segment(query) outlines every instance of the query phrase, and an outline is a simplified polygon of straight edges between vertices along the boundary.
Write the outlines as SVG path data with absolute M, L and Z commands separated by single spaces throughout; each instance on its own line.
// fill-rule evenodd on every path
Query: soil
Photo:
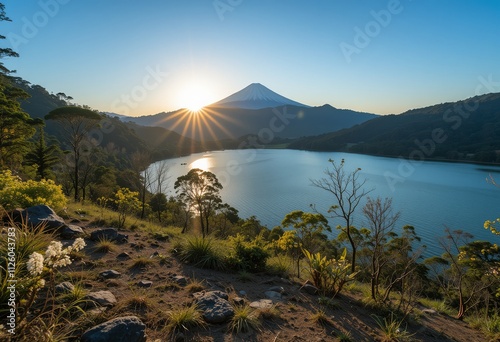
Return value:
M 241 281 L 236 273 L 202 269 L 182 263 L 172 255 L 172 243 L 168 241 L 156 241 L 149 234 L 142 232 L 123 232 L 129 235 L 129 242 L 118 245 L 117 251 L 105 253 L 95 253 L 92 240 L 86 239 L 87 245 L 83 259 L 76 261 L 66 271 L 70 277 L 77 278 L 81 274 L 83 285 L 90 291 L 110 290 L 116 297 L 119 304 L 104 314 L 109 318 L 128 315 L 136 315 L 147 325 L 148 341 L 170 341 L 164 329 L 168 311 L 193 302 L 193 296 L 189 286 L 172 286 L 172 276 L 179 275 L 187 277 L 189 282 L 195 280 L 202 283 L 206 291 L 211 290 L 222 290 L 228 292 L 230 299 L 241 297 L 250 302 L 266 298 L 264 293 L 272 286 L 281 286 L 285 291 L 282 299 L 274 302 L 280 314 L 269 319 L 263 318 L 261 327 L 257 330 L 238 334 L 230 332 L 228 323 L 191 329 L 184 334 L 175 337 L 180 341 L 293 341 L 340 341 L 341 333 L 348 333 L 351 341 L 383 341 L 383 334 L 373 317 L 374 311 L 364 305 L 359 294 L 343 291 L 339 297 L 335 298 L 333 307 L 325 307 L 319 304 L 317 295 L 309 295 L 301 289 L 303 283 L 265 274 L 253 274 L 250 281 Z M 413 341 L 488 341 L 480 332 L 472 329 L 465 322 L 437 313 L 422 315 L 418 320 L 401 327 L 411 332 Z M 151 257 L 158 252 L 163 258 L 163 264 L 157 260 L 141 270 L 132 266 L 138 257 Z M 144 296 L 149 298 L 147 308 L 138 308 L 127 304 L 132 297 Z M 98 277 L 99 273 L 110 268 L 121 273 L 120 278 L 105 280 Z M 328 321 L 321 325 L 310 317 L 320 309 L 324 310 Z M 136 284 L 142 280 L 150 280 L 154 284 L 149 288 L 141 288 Z M 123 251 L 131 256 L 127 261 L 116 257 Z M 98 228 L 87 227 L 85 231 L 89 233 Z M 240 291 L 245 291 L 246 295 L 241 295 Z

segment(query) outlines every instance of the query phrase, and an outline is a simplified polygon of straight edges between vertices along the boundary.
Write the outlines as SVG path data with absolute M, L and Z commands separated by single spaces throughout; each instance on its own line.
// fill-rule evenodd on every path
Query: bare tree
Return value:
M 368 196 L 368 200 L 363 209 L 364 215 L 368 222 L 368 226 L 370 230 L 370 239 L 368 248 L 371 253 L 371 295 L 374 300 L 378 300 L 379 292 L 380 277 L 383 268 L 389 260 L 389 256 L 387 252 L 387 241 L 394 236 L 394 228 L 396 223 L 400 216 L 400 212 L 393 213 L 392 208 L 392 199 L 386 198 L 382 201 L 380 197 L 373 199 Z
M 356 255 L 357 245 L 351 233 L 352 223 L 354 214 L 363 197 L 372 191 L 363 189 L 367 179 L 359 180 L 360 167 L 353 171 L 346 171 L 344 159 L 343 158 L 339 164 L 333 160 L 329 160 L 332 166 L 332 169 L 327 168 L 324 172 L 326 177 L 316 180 L 311 180 L 312 185 L 329 192 L 335 197 L 336 204 L 332 205 L 328 211 L 331 215 L 330 218 L 340 218 L 344 220 L 345 226 L 340 228 L 346 233 L 351 246 L 351 263 L 352 261 L 351 271 L 354 272 L 356 264 Z

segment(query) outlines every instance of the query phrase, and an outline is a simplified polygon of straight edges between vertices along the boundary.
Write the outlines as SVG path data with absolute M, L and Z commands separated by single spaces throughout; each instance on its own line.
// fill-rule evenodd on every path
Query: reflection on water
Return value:
M 361 179 L 367 178 L 366 189 L 374 189 L 371 197 L 393 198 L 394 211 L 401 211 L 401 217 L 397 224 L 397 231 L 407 224 L 414 226 L 423 243 L 429 247 L 427 251 L 428 255 L 440 255 L 440 248 L 437 237 L 443 236 L 445 226 L 453 230 L 461 229 L 474 235 L 476 239 L 498 242 L 498 238 L 483 228 L 484 220 L 498 218 L 498 201 L 500 190 L 485 180 L 491 175 L 500 181 L 500 167 L 453 163 L 431 162 L 415 164 L 414 172 L 404 177 L 400 175 L 401 161 L 396 158 L 388 158 L 342 153 L 283 150 L 239 150 L 233 151 L 228 150 L 219 152 L 196 154 L 170 160 L 169 176 L 174 180 L 185 174 L 193 167 L 213 172 L 225 186 L 221 192 L 223 201 L 238 209 L 240 217 L 245 218 L 255 215 L 261 222 L 271 228 L 280 224 L 286 214 L 294 210 L 311 211 L 310 204 L 315 204 L 319 212 L 326 213 L 334 200 L 330 193 L 311 186 L 310 179 L 318 179 L 325 176 L 323 172 L 329 166 L 328 159 L 346 160 L 346 169 L 362 168 Z M 361 211 L 365 198 L 354 218 L 354 224 L 357 228 L 366 226 L 366 220 Z M 398 176 L 397 183 L 391 187 L 387 173 Z M 335 227 L 343 222 L 337 219 L 330 219 L 330 226 Z M 174 194 L 171 187 L 165 191 Z M 337 235 L 335 230 L 331 236 Z
M 214 166 L 213 163 L 213 158 L 209 156 L 205 156 L 203 157 L 198 159 L 189 164 L 189 168 L 191 169 L 196 168 L 200 169 L 204 171 L 208 171 Z

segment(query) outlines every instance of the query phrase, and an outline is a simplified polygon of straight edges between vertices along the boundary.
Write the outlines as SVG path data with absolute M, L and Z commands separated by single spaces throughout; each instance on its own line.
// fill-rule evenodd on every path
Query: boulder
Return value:
M 178 285 L 182 286 L 186 286 L 188 283 L 188 278 L 184 276 L 174 276 L 173 279 Z
M 87 306 L 94 307 L 102 306 L 109 307 L 114 306 L 117 302 L 116 297 L 109 291 L 98 291 L 96 292 L 92 292 L 86 295 L 84 299 L 87 304 Z
M 26 223 L 33 227 L 36 227 L 41 225 L 45 225 L 45 229 L 49 231 L 53 231 L 57 230 L 62 227 L 66 226 L 65 222 L 61 217 L 57 215 L 53 209 L 46 205 L 39 205 L 31 207 L 18 211 L 14 211 L 13 218 L 16 223 Z
M 153 283 L 152 281 L 146 280 L 142 280 L 137 283 L 138 288 L 139 287 L 146 288 L 152 287 Z
M 128 316 L 124 317 L 119 317 L 100 324 L 88 330 L 82 335 L 81 340 L 83 342 L 121 342 L 125 341 L 130 342 L 145 342 L 147 337 L 145 331 L 146 327 L 142 321 L 135 316 Z
M 105 279 L 112 279 L 120 277 L 121 275 L 122 274 L 117 271 L 113 270 L 106 270 L 100 273 L 99 272 L 99 276 Z
M 59 294 L 64 293 L 69 293 L 73 291 L 75 287 L 74 286 L 73 284 L 67 281 L 65 281 L 55 286 L 55 292 Z
M 265 294 L 266 297 L 272 300 L 279 300 L 283 297 L 282 296 L 279 292 L 273 291 L 266 291 Z
M 74 225 L 65 225 L 61 227 L 58 230 L 61 237 L 61 238 L 66 239 L 75 239 L 84 235 L 84 232 L 82 228 L 78 226 Z
M 193 295 L 196 299 L 196 303 L 203 312 L 203 316 L 204 320 L 208 323 L 223 323 L 227 321 L 234 316 L 234 309 L 228 301 L 228 295 L 221 291 L 212 291 L 208 292 L 202 292 Z
M 119 242 L 124 242 L 128 241 L 128 235 L 119 233 L 117 229 L 115 228 L 105 228 L 103 229 L 99 229 L 91 233 L 90 238 L 93 241 L 107 240 Z

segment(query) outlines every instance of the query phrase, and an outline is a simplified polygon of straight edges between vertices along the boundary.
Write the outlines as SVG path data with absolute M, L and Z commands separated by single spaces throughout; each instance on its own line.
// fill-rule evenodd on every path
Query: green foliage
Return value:
M 208 171 L 204 171 L 200 169 L 194 168 L 189 171 L 186 175 L 178 177 L 175 183 L 174 187 L 178 196 L 180 201 L 184 203 L 186 207 L 195 209 L 199 218 L 203 237 L 210 233 L 209 225 L 210 219 L 221 204 L 220 191 L 223 188 L 216 175 Z
M 168 333 L 172 336 L 180 332 L 186 332 L 193 328 L 200 327 L 205 327 L 206 325 L 202 317 L 202 315 L 197 306 L 195 304 L 188 306 L 180 307 L 168 312 L 168 322 L 166 326 L 167 333 Z
M 116 207 L 118 214 L 118 227 L 124 227 L 127 216 L 131 213 L 137 213 L 141 207 L 141 203 L 138 198 L 138 192 L 134 192 L 127 188 L 121 188 L 115 193 L 113 201 Z
M 60 149 L 58 145 L 54 144 L 47 145 L 45 138 L 45 132 L 41 128 L 38 134 L 38 139 L 35 143 L 31 150 L 25 157 L 25 163 L 29 165 L 34 165 L 38 179 L 44 179 L 48 178 L 53 179 L 53 174 L 50 169 L 60 161 L 59 155 Z
M 233 253 L 229 259 L 229 263 L 234 269 L 245 270 L 251 272 L 260 272 L 265 270 L 268 257 L 270 256 L 266 249 L 259 243 L 259 239 L 255 239 L 250 242 L 246 241 L 241 235 L 237 235 L 237 236 L 229 239 L 233 249 Z
M 398 320 L 396 316 L 392 312 L 389 317 L 381 317 L 376 315 L 372 315 L 372 317 L 380 328 L 383 334 L 382 342 L 403 341 L 410 341 L 412 335 L 406 329 L 402 327 L 403 320 Z
M 19 177 L 13 176 L 10 170 L 6 170 L 0 173 L 0 206 L 7 210 L 13 209 L 19 207 L 24 208 L 37 205 L 47 205 L 55 209 L 61 209 L 66 203 L 66 198 L 64 195 L 60 186 L 55 184 L 52 180 L 42 180 L 38 181 L 30 180 L 24 182 Z
M 347 251 L 345 248 L 344 251 L 338 259 L 330 259 L 320 254 L 320 252 L 313 254 L 306 250 L 303 250 L 304 253 L 308 262 L 309 269 L 308 270 L 314 284 L 323 294 L 334 297 L 342 291 L 344 285 L 349 282 L 354 280 L 356 273 L 351 273 L 351 264 L 346 260 Z
M 248 305 L 244 305 L 242 306 L 236 306 L 234 309 L 234 315 L 231 319 L 229 326 L 231 331 L 238 334 L 238 333 L 247 332 L 253 330 L 259 330 L 261 323 L 259 317 L 258 312 L 254 310 Z
M 213 239 L 207 238 L 191 237 L 185 240 L 180 247 L 179 255 L 181 260 L 192 264 L 200 268 L 219 269 L 225 269 L 223 258 L 219 253 Z

